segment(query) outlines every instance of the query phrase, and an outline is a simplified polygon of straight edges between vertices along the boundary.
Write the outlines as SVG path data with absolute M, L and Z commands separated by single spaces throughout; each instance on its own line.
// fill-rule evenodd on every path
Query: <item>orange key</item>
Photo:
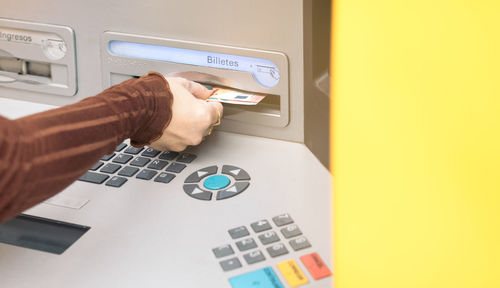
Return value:
M 317 253 L 312 253 L 300 257 L 300 259 L 311 275 L 315 280 L 318 280 L 326 277 L 331 275 L 332 273 Z

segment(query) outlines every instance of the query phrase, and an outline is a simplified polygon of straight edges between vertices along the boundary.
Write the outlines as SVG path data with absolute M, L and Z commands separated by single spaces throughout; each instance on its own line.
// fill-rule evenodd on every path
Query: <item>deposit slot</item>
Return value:
M 169 76 L 179 76 L 193 81 L 218 87 L 225 87 L 251 94 L 265 95 L 264 99 L 256 105 L 244 105 L 224 104 L 224 126 L 229 122 L 276 127 L 284 127 L 288 125 L 289 117 L 289 105 L 288 60 L 285 54 L 279 52 L 186 41 L 111 32 L 105 32 L 102 37 L 101 50 L 103 69 L 103 82 L 106 88 L 135 76 L 143 75 L 151 71 L 156 71 Z

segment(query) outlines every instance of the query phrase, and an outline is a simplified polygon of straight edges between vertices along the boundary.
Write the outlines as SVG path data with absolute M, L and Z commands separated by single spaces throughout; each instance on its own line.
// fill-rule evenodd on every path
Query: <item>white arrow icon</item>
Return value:
M 236 188 L 236 186 L 234 186 L 230 187 L 230 188 L 225 191 L 227 192 L 231 192 L 235 193 L 238 192 Z
M 191 194 L 192 194 L 192 195 L 201 193 L 205 192 L 197 187 L 196 186 L 194 190 L 193 190 Z
M 205 171 L 199 171 L 197 172 L 198 176 L 198 177 L 202 177 L 207 174 L 209 173 Z
M 233 174 L 237 176 L 240 172 L 241 170 L 241 169 L 235 169 L 237 170 L 233 170 L 229 171 Z

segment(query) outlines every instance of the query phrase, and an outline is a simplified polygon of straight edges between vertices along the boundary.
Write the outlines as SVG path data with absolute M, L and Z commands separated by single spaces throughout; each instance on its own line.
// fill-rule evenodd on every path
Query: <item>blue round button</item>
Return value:
M 226 187 L 230 184 L 230 180 L 227 176 L 221 175 L 216 175 L 208 177 L 203 184 L 205 188 L 213 190 L 216 190 L 221 189 Z

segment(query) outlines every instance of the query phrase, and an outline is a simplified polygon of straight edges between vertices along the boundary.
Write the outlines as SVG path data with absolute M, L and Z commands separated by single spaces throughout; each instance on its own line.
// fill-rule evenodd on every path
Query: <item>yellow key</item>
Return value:
M 290 260 L 276 264 L 279 270 L 283 275 L 286 280 L 291 287 L 297 287 L 308 283 L 308 279 L 307 278 L 302 271 L 295 260 Z

